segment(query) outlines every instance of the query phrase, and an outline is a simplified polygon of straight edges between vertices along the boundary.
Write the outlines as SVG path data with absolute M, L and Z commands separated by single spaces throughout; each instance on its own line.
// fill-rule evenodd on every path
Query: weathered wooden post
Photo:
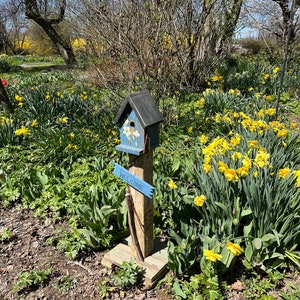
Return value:
M 119 264 L 119 260 L 115 256 L 123 256 L 124 259 L 127 254 L 128 248 L 130 248 L 130 257 L 134 257 L 138 263 L 148 270 L 150 285 L 156 279 L 162 268 L 166 268 L 167 261 L 164 253 L 164 258 L 159 254 L 155 256 L 155 242 L 153 236 L 153 202 L 152 198 L 153 192 L 153 149 L 159 145 L 159 124 L 164 119 L 151 95 L 147 90 L 130 94 L 128 94 L 115 119 L 115 124 L 118 124 L 120 128 L 120 143 L 115 149 L 129 154 L 129 165 L 128 170 L 117 164 L 115 164 L 114 174 L 120 178 L 128 184 L 128 189 L 126 195 L 126 199 L 128 211 L 128 217 L 131 236 L 129 240 L 130 245 L 126 248 L 121 245 L 119 245 L 104 257 L 102 263 L 107 266 L 114 264 Z M 162 248 L 161 246 L 158 252 L 161 252 Z

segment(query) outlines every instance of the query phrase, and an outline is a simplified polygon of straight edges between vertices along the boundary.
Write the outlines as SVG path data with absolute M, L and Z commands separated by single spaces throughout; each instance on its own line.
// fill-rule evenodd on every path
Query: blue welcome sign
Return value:
M 121 179 L 129 185 L 144 195 L 149 198 L 153 198 L 154 187 L 146 182 L 142 180 L 130 172 L 126 169 L 116 163 L 114 165 L 115 167 L 113 173 L 115 175 Z

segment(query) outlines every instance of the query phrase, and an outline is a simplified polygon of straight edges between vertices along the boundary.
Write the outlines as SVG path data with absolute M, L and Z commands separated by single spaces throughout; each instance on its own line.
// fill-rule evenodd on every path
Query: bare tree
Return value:
M 222 54 L 226 53 L 227 46 L 232 37 L 240 11 L 242 0 L 167 0 L 163 1 L 157 0 L 116 0 L 112 1 L 100 0 L 78 0 L 72 5 L 73 23 L 78 35 L 85 38 L 93 51 L 102 58 L 106 57 L 113 69 L 111 76 L 116 75 L 117 68 L 123 66 L 123 72 L 124 76 L 131 74 L 131 79 L 138 77 L 162 90 L 194 89 L 198 87 L 206 75 L 215 67 L 214 60 Z M 102 82 L 107 82 L 108 67 L 103 68 L 99 65 L 98 70 Z
M 265 37 L 269 36 L 273 38 L 275 37 L 278 41 L 284 42 L 286 40 L 291 14 L 289 0 L 244 0 L 240 21 L 243 26 L 257 29 L 262 37 Z M 299 31 L 300 15 L 299 13 L 295 15 L 291 30 L 291 43 L 293 43 L 297 35 L 297 31 Z M 298 1 L 295 6 L 296 11 L 299 7 L 299 0 Z
M 0 52 L 4 50 L 5 48 L 5 47 L 6 42 L 5 44 L 6 37 L 5 39 L 6 34 L 4 33 L 6 33 L 6 29 L 3 21 L 0 16 Z
M 24 15 L 20 9 L 19 10 L 20 4 L 15 0 L 9 0 L 2 4 L 0 8 L 1 13 L 0 20 L 1 25 L 0 26 L 0 38 L 3 43 L 3 49 L 5 53 L 9 53 L 18 54 L 20 47 L 20 43 L 25 37 L 28 22 L 25 20 Z
M 291 0 L 293 1 L 287 0 L 271 0 L 278 4 L 280 8 L 282 13 L 283 33 L 283 41 L 287 40 L 288 33 L 290 27 L 290 40 L 291 44 L 294 41 L 296 34 L 297 27 L 296 27 L 294 22 L 291 21 L 292 17 L 291 15 L 295 12 L 291 9 L 295 10 L 296 11 L 300 6 L 300 0 Z M 294 2 L 293 5 L 290 3 Z
M 36 22 L 45 32 L 48 35 L 60 54 L 63 58 L 67 65 L 73 65 L 76 61 L 75 55 L 72 48 L 70 40 L 63 37 L 63 35 L 58 33 L 54 26 L 63 21 L 65 16 L 67 1 L 65 0 L 26 0 L 22 0 L 25 7 L 25 11 L 26 17 Z

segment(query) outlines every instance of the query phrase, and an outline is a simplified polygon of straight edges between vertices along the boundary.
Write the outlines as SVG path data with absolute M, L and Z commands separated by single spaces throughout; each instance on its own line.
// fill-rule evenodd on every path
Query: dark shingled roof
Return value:
M 115 124 L 120 124 L 124 122 L 127 115 L 133 109 L 137 116 L 144 129 L 149 126 L 163 121 L 163 117 L 158 108 L 154 100 L 150 94 L 148 90 L 138 92 L 132 93 L 127 96 L 124 102 L 118 112 L 114 120 Z

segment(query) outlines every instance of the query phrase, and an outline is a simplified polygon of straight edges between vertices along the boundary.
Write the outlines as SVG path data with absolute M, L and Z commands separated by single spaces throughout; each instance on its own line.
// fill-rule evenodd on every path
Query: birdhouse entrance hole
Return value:
M 131 131 L 134 131 L 135 129 L 135 123 L 132 119 L 130 122 L 130 127 Z

